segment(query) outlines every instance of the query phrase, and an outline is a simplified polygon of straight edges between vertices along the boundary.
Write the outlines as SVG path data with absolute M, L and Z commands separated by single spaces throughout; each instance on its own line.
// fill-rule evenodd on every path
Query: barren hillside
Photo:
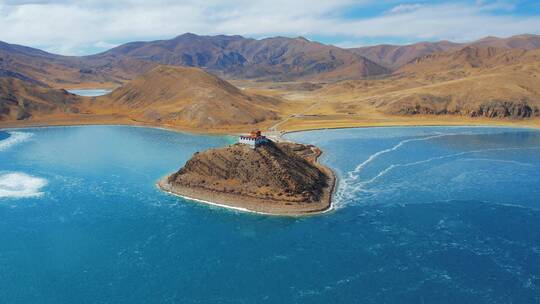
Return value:
M 540 50 L 509 50 L 493 48 L 466 47 L 457 51 L 438 53 L 424 56 L 402 67 L 391 77 L 383 80 L 365 81 L 349 81 L 333 84 L 318 92 L 332 101 L 341 101 L 333 109 L 349 109 L 353 112 L 358 108 L 370 108 L 384 114 L 413 115 L 423 114 L 432 115 L 457 115 L 471 117 L 504 118 L 521 119 L 539 116 L 540 98 Z
M 250 124 L 256 124 L 262 121 L 276 119 L 278 116 L 274 110 L 282 103 L 278 99 L 246 93 L 227 82 L 215 76 L 197 68 L 193 68 L 166 66 L 159 66 L 146 73 L 141 75 L 125 85 L 115 90 L 109 95 L 99 98 L 94 102 L 87 104 L 89 110 L 98 112 L 109 111 L 128 116 L 141 121 L 177 125 L 184 125 L 192 127 L 212 128 L 223 126 Z
M 0 120 L 6 121 L 11 120 L 25 120 L 30 119 L 36 116 L 50 115 L 56 113 L 75 114 L 79 112 L 78 104 L 80 98 L 63 90 L 52 89 L 41 86 L 15 78 L 0 77 Z

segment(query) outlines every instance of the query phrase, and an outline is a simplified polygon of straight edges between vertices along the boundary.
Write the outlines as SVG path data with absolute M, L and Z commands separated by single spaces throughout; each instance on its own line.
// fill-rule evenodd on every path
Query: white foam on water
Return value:
M 5 139 L 0 141 L 0 152 L 8 149 L 12 147 L 13 146 L 26 141 L 30 139 L 33 135 L 33 133 L 24 132 L 16 131 L 12 131 L 7 133 L 11 135 L 9 137 Z
M 11 172 L 7 173 L 0 173 L 0 199 L 5 198 L 19 198 L 38 197 L 43 195 L 42 188 L 48 184 L 47 180 L 45 179 L 29 175 L 24 173 L 18 172 Z

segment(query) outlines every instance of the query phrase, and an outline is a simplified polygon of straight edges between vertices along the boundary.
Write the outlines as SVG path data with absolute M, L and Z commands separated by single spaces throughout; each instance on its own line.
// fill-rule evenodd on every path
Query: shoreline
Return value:
M 65 119 L 51 120 L 19 121 L 0 121 L 0 129 L 40 128 L 45 127 L 94 126 L 123 126 L 146 127 L 166 130 L 170 131 L 206 135 L 226 135 L 235 136 L 244 132 L 250 126 L 226 126 L 222 128 L 204 129 L 178 125 L 171 125 L 140 121 L 122 116 L 110 115 L 106 115 L 101 117 L 84 117 L 89 120 L 79 120 L 80 117 L 73 117 Z M 281 131 L 268 131 L 267 125 L 261 125 L 253 126 L 271 133 L 278 133 L 280 137 L 286 134 L 311 131 L 327 130 L 375 128 L 408 127 L 487 127 L 516 128 L 540 130 L 540 120 L 511 120 L 483 119 L 476 122 L 472 120 L 454 121 L 445 121 L 435 122 L 431 120 L 415 119 L 411 119 L 410 122 L 406 121 L 402 122 L 390 122 L 382 124 L 374 123 L 364 123 L 357 125 L 353 122 L 341 124 L 337 120 L 336 124 L 330 124 L 327 126 L 321 126 L 313 127 L 309 125 L 285 128 Z
M 28 126 L 6 127 L 0 126 L 0 131 L 31 129 L 54 128 L 65 128 L 88 127 L 108 126 L 119 127 L 145 128 L 147 128 L 160 130 L 177 133 L 181 133 L 193 135 L 216 136 L 235 136 L 238 134 L 216 133 L 198 133 L 187 130 L 168 128 L 163 126 L 157 125 L 126 124 L 103 123 L 105 124 L 76 124 L 54 125 L 42 125 Z
M 237 136 L 243 133 L 239 132 L 207 132 L 204 130 L 199 132 L 190 129 L 169 127 L 161 125 L 155 124 L 105 123 L 57 124 L 48 125 L 44 124 L 14 125 L 2 125 L 0 122 L 0 131 L 5 130 L 15 130 L 35 128 L 37 129 L 44 128 L 78 127 L 93 126 L 112 126 L 125 127 L 150 128 L 173 132 L 191 134 L 213 136 Z M 419 127 L 440 127 L 463 128 L 469 127 L 474 128 L 498 128 L 521 129 L 540 130 L 540 126 L 515 125 L 499 124 L 488 125 L 486 124 L 465 124 L 461 125 L 441 124 L 421 124 L 401 125 L 377 125 L 355 126 L 341 126 L 331 127 L 309 128 L 296 130 L 280 131 L 278 137 L 273 137 L 279 141 L 290 141 L 282 137 L 285 135 L 289 134 L 316 131 L 333 130 L 362 129 L 373 128 L 406 128 L 410 127 L 414 128 Z
M 284 131 L 281 132 L 280 137 L 287 134 L 307 132 L 315 131 L 334 130 L 360 129 L 375 128 L 406 128 L 410 127 L 414 128 L 421 127 L 440 127 L 463 128 L 508 128 L 523 129 L 540 130 L 540 126 L 536 126 L 505 124 L 464 124 L 460 125 L 446 124 L 419 124 L 401 125 L 397 124 L 395 125 L 391 124 L 389 125 L 373 125 L 351 126 L 322 127 L 316 128 L 309 128 L 296 130 Z
M 329 202 L 326 208 L 311 212 L 278 214 L 230 205 L 192 197 L 172 192 L 160 186 L 159 183 L 161 179 L 155 185 L 162 191 L 186 199 L 213 206 L 242 212 L 262 215 L 299 217 L 324 214 L 335 210 L 333 202 L 334 195 L 339 183 L 339 179 L 332 169 L 319 162 L 319 158 L 323 153 L 321 149 L 317 148 L 321 153 L 316 156 L 314 164 L 321 170 L 327 170 L 327 175 L 331 177 L 331 190 L 329 193 Z M 30 128 L 69 127 L 98 126 L 119 126 L 143 128 L 153 128 L 171 132 L 186 133 L 213 136 L 235 136 L 240 133 L 226 132 L 205 132 L 208 130 L 201 130 L 198 132 L 188 129 L 180 127 L 176 128 L 164 125 L 140 123 L 131 121 L 126 123 L 111 123 L 107 122 L 99 123 L 79 123 L 67 122 L 63 124 L 48 124 L 44 123 L 30 124 L 17 124 L 13 126 L 0 124 L 0 131 L 5 130 L 14 130 Z M 444 124 L 415 124 L 401 125 L 399 124 L 359 126 L 343 126 L 311 128 L 296 130 L 273 131 L 278 134 L 275 137 L 277 141 L 282 141 L 295 142 L 282 137 L 288 134 L 324 130 L 379 128 L 418 127 L 452 127 L 456 128 L 463 127 L 496 128 L 513 128 L 535 130 L 540 130 L 540 127 L 520 124 L 512 124 L 498 123 L 494 120 L 492 124 L 472 124 L 464 122 L 462 125 Z

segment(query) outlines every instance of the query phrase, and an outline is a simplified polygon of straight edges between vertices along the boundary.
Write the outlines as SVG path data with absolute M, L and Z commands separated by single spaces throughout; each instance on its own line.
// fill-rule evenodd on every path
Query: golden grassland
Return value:
M 276 120 L 269 120 L 253 125 L 223 125 L 217 128 L 194 127 L 188 124 L 181 124 L 177 122 L 173 124 L 162 123 L 153 121 L 146 121 L 144 117 L 121 114 L 122 109 L 105 109 L 100 111 L 99 108 L 94 107 L 91 114 L 77 114 L 55 113 L 48 115 L 44 115 L 27 120 L 11 121 L 0 121 L 0 128 L 40 127 L 47 126 L 94 125 L 126 125 L 156 127 L 201 134 L 236 134 L 245 133 L 253 129 L 269 130 L 285 132 L 324 129 L 364 127 L 413 126 L 498 126 L 519 127 L 540 128 L 540 119 L 503 119 L 473 118 L 465 116 L 447 115 L 417 115 L 411 116 L 386 114 L 368 106 L 360 106 L 355 108 L 354 112 L 348 113 L 336 112 L 336 103 L 331 100 L 313 98 L 313 95 L 302 92 L 273 92 L 272 95 L 288 95 L 301 96 L 303 98 L 289 99 L 286 105 L 280 111 L 280 118 Z M 263 89 L 256 89 L 257 93 L 264 93 Z
M 261 124 L 253 125 L 249 127 L 243 126 L 223 126 L 219 128 L 195 128 L 188 125 L 170 124 L 142 121 L 127 116 L 112 114 L 107 114 L 101 115 L 97 114 L 83 115 L 68 115 L 57 114 L 40 117 L 32 120 L 10 121 L 4 121 L 0 122 L 0 129 L 57 126 L 73 126 L 96 125 L 122 125 L 161 128 L 178 131 L 199 134 L 214 134 L 218 135 L 237 134 L 245 133 L 253 128 L 264 130 L 271 126 L 271 121 Z

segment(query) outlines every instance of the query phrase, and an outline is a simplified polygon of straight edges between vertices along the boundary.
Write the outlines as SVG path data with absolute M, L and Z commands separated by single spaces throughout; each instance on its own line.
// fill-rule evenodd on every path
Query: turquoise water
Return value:
M 74 89 L 72 90 L 66 90 L 69 92 L 73 94 L 80 95 L 80 96 L 93 97 L 105 95 L 110 93 L 113 90 L 107 89 Z
M 318 145 L 326 151 L 322 160 L 335 170 L 340 178 L 335 211 L 329 214 L 305 218 L 283 218 L 246 214 L 193 203 L 161 193 L 153 184 L 158 178 L 178 168 L 196 151 L 228 144 L 232 138 L 183 134 L 155 129 L 112 126 L 87 126 L 0 131 L 0 303 L 539 303 L 540 297 L 540 133 L 532 130 L 492 128 L 375 128 L 292 133 L 289 138 Z

